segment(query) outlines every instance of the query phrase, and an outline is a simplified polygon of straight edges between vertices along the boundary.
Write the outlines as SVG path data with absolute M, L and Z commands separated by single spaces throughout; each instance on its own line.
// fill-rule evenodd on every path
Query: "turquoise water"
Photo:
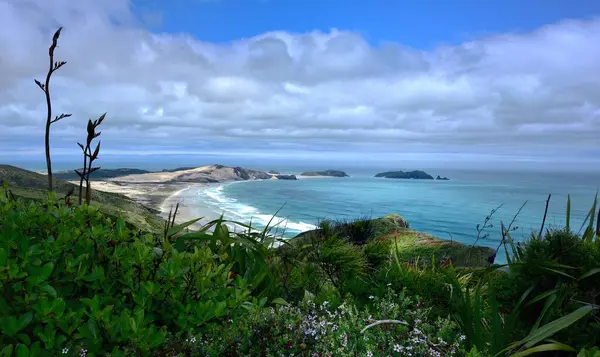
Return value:
M 439 172 L 427 170 L 430 174 L 450 177 L 451 181 L 413 180 L 399 180 L 371 177 L 379 171 L 347 171 L 351 178 L 321 178 L 292 181 L 275 180 L 253 181 L 213 186 L 197 193 L 197 203 L 208 206 L 230 218 L 252 222 L 255 227 L 263 227 L 279 209 L 274 222 L 281 222 L 279 233 L 286 237 L 291 237 L 302 231 L 310 229 L 323 218 L 337 218 L 378 217 L 393 213 L 401 214 L 410 224 L 411 228 L 432 234 L 444 239 L 452 239 L 464 243 L 472 243 L 477 235 L 476 225 L 481 224 L 493 208 L 503 205 L 494 215 L 490 222 L 493 226 L 485 231 L 490 235 L 478 244 L 497 247 L 500 237 L 500 220 L 508 224 L 523 203 L 528 201 L 515 223 L 519 228 L 512 234 L 519 239 L 525 239 L 532 230 L 539 230 L 548 193 L 552 193 L 547 220 L 547 226 L 564 226 L 567 194 L 571 194 L 572 206 L 572 226 L 578 230 L 592 204 L 594 195 L 600 185 L 600 175 L 596 173 L 504 172 L 451 171 L 447 169 Z

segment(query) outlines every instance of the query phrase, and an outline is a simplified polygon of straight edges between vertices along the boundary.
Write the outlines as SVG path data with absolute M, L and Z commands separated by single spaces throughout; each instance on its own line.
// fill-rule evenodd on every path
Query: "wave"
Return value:
M 243 181 L 223 184 L 216 186 L 212 186 L 202 189 L 197 192 L 197 203 L 208 207 L 218 215 L 222 214 L 228 219 L 245 223 L 252 223 L 253 227 L 262 229 L 268 225 L 274 232 L 286 235 L 292 232 L 296 234 L 315 229 L 316 225 L 300 221 L 293 221 L 288 218 L 265 214 L 255 207 L 232 198 L 225 195 L 224 190 L 226 186 L 233 184 L 243 183 Z

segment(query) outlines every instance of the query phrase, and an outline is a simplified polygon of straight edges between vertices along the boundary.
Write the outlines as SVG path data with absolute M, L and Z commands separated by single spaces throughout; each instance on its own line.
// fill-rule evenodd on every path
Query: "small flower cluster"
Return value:
M 309 301 L 293 306 L 283 306 L 255 311 L 228 324 L 226 331 L 216 328 L 212 334 L 206 334 L 197 339 L 201 342 L 194 346 L 203 354 L 217 355 L 225 349 L 244 355 L 260 355 L 289 356 L 307 355 L 324 356 L 351 356 L 356 352 L 363 356 L 412 356 L 416 357 L 433 356 L 445 357 L 459 355 L 464 349 L 464 338 L 459 335 L 457 325 L 449 319 L 443 318 L 433 321 L 429 319 L 429 311 L 420 300 L 395 292 L 390 288 L 386 297 L 372 297 L 372 305 L 360 309 L 350 301 L 334 307 L 328 300 L 321 303 Z M 377 320 L 403 320 L 408 326 L 401 324 L 378 325 L 361 332 L 363 328 Z M 194 343 L 195 338 L 190 338 L 185 342 Z M 456 341 L 451 344 L 445 341 Z

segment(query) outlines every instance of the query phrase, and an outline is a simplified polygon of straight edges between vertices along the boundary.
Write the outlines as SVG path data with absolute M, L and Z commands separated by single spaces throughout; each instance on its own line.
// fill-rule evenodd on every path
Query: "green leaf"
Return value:
M 549 351 L 562 351 L 577 352 L 572 347 L 559 343 L 549 343 L 541 345 L 510 355 L 509 357 L 521 357 L 528 356 L 535 353 Z
M 101 267 L 95 267 L 93 271 L 89 274 L 84 277 L 83 276 L 83 280 L 88 281 L 86 282 L 91 282 L 95 281 L 99 279 L 103 279 L 104 277 L 104 269 Z
M 97 328 L 96 321 L 92 319 L 89 320 L 87 325 L 89 332 L 93 338 L 97 338 L 98 336 L 98 332 Z
M 20 317 L 18 321 L 17 326 L 18 330 L 21 330 L 28 326 L 31 322 L 33 318 L 33 316 L 32 312 L 28 312 Z
M 28 282 L 34 285 L 40 284 L 48 279 L 52 273 L 54 268 L 54 264 L 51 262 L 49 262 L 39 268 L 32 268 L 32 273 L 27 279 Z
M 309 291 L 307 290 L 305 290 L 304 294 L 303 301 L 308 302 L 306 301 L 311 301 L 315 299 L 315 295 Z
M 7 262 L 8 259 L 6 251 L 5 252 L 4 248 L 0 248 L 0 266 L 5 266 Z
M 0 357 L 9 357 L 12 355 L 13 349 L 13 345 L 11 344 L 12 345 L 8 345 L 3 348 L 0 353 Z
M 600 268 L 594 268 L 582 275 L 579 279 L 582 280 L 586 278 L 595 274 L 600 273 Z
M 193 219 L 189 221 L 176 225 L 170 228 L 167 232 L 167 237 L 171 237 L 182 231 L 186 228 L 194 224 L 203 218 L 196 218 L 198 219 Z
M 272 303 L 275 304 L 289 306 L 290 304 L 282 298 L 276 298 L 272 300 Z
M 518 302 L 514 307 L 512 311 L 514 311 L 511 313 L 516 313 L 519 308 L 531 292 L 535 287 L 536 286 L 532 285 L 523 293 Z
M 595 309 L 594 305 L 585 305 L 574 311 L 543 326 L 539 328 L 527 336 L 522 342 L 527 349 L 550 337 L 559 331 L 571 325 Z
M 36 357 L 41 355 L 41 342 L 37 341 L 31 345 L 30 346 L 29 356 L 32 357 Z
M 15 353 L 16 357 L 29 357 L 29 350 L 27 346 L 23 344 L 19 344 L 15 350 Z
M 558 289 L 553 289 L 548 291 L 547 291 L 538 295 L 538 296 L 534 298 L 526 304 L 526 306 L 530 305 L 547 297 L 558 292 Z
M 550 268 L 546 267 L 542 267 L 542 269 L 544 269 L 569 278 L 574 279 L 576 278 L 566 273 L 565 272 Z
M 47 293 L 51 296 L 55 298 L 57 297 L 57 293 L 55 289 L 50 285 L 46 283 L 40 285 L 40 289 L 45 292 Z
M 16 336 L 19 340 L 23 342 L 24 344 L 29 345 L 31 344 L 31 340 L 29 336 L 25 334 L 21 333 Z
M 548 298 L 545 303 L 542 310 L 537 319 L 531 331 L 535 331 L 537 329 L 544 318 L 546 314 L 549 309 L 554 303 L 555 302 L 557 297 L 556 294 L 551 294 Z

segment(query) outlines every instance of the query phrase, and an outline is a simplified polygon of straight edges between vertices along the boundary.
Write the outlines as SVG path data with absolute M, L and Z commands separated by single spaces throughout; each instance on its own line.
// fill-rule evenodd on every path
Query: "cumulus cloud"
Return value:
M 56 57 L 69 63 L 54 75 L 52 93 L 55 110 L 74 114 L 53 126 L 53 145 L 59 149 L 75 148 L 74 142 L 83 136 L 86 121 L 108 111 L 103 130 L 104 147 L 119 152 L 142 149 L 154 152 L 218 150 L 273 150 L 316 151 L 321 150 L 385 152 L 451 152 L 544 155 L 585 150 L 595 156 L 600 133 L 600 20 L 564 21 L 526 33 L 497 34 L 453 46 L 445 46 L 426 51 L 406 47 L 399 43 L 370 44 L 357 33 L 338 30 L 303 33 L 271 32 L 223 44 L 199 41 L 191 34 L 154 33 L 146 29 L 147 22 L 160 22 L 160 14 L 135 16 L 127 0 L 0 0 L 0 152 L 29 152 L 42 147 L 45 103 L 32 78 L 42 79 L 47 65 L 47 48 L 53 32 L 59 25 L 64 27 Z

